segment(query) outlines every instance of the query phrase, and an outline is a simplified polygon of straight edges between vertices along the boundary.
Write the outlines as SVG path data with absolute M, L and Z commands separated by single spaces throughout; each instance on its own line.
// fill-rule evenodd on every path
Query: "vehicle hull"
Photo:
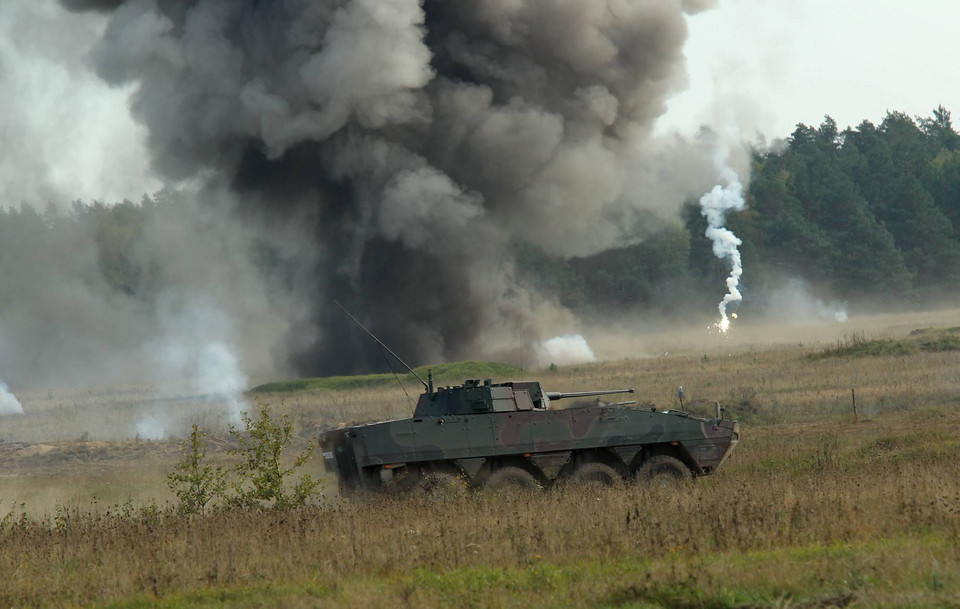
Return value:
M 596 461 L 607 463 L 626 479 L 635 475 L 644 462 L 655 455 L 669 455 L 681 461 L 694 476 L 709 474 L 717 469 L 739 441 L 738 422 L 693 417 L 678 411 L 665 412 L 618 405 L 589 405 L 564 409 L 537 409 L 413 418 L 348 427 L 324 433 L 321 438 L 327 470 L 336 473 L 342 490 L 383 488 L 400 479 L 415 480 L 427 472 L 453 473 L 473 486 L 481 486 L 490 473 L 503 466 L 521 467 L 535 477 L 540 485 L 547 485 L 572 474 L 580 463 Z

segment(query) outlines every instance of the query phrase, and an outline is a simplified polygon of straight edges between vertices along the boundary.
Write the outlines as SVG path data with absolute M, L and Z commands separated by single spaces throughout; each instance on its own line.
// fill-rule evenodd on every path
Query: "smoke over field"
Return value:
M 0 416 L 5 416 L 9 415 L 22 414 L 22 406 L 15 396 L 11 393 L 6 385 L 0 380 Z
M 63 7 L 106 20 L 89 59 L 97 74 L 110 85 L 132 88 L 131 115 L 145 127 L 152 166 L 163 182 L 193 189 L 201 200 L 229 194 L 236 218 L 258 230 L 272 256 L 266 279 L 275 298 L 265 309 L 288 324 L 267 346 L 280 364 L 308 374 L 345 373 L 381 366 L 380 356 L 330 303 L 336 297 L 362 316 L 376 334 L 414 362 L 496 355 L 515 350 L 520 332 L 536 343 L 578 329 L 572 313 L 517 280 L 512 245 L 528 242 L 553 255 L 582 256 L 636 241 L 648 212 L 674 218 L 683 198 L 706 191 L 715 181 L 709 159 L 697 146 L 678 140 L 654 141 L 649 134 L 669 95 L 684 85 L 682 48 L 687 32 L 685 13 L 709 7 L 709 2 L 608 1 L 595 3 L 380 1 L 127 0 L 113 1 L 60 0 Z

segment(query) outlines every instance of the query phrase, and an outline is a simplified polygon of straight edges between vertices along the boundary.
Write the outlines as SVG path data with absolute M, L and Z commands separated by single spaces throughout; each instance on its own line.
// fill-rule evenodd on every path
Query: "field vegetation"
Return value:
M 1 452 L 0 605 L 141 607 L 247 606 L 444 607 L 735 607 L 958 606 L 960 591 L 960 351 L 950 347 L 958 330 L 947 326 L 878 335 L 855 334 L 832 344 L 737 348 L 728 353 L 689 353 L 639 360 L 621 360 L 527 373 L 555 390 L 635 386 L 639 403 L 677 408 L 676 387 L 683 384 L 687 409 L 705 415 L 719 399 L 742 424 L 742 442 L 720 472 L 674 489 L 563 487 L 548 492 L 502 495 L 475 493 L 440 499 L 424 496 L 338 498 L 329 476 L 311 502 L 295 508 L 217 506 L 200 514 L 183 514 L 164 482 L 181 454 L 175 442 L 100 443 L 77 458 L 86 441 L 50 442 L 48 452 L 32 454 L 22 447 Z M 294 421 L 293 449 L 305 447 L 318 430 L 347 422 L 408 415 L 410 406 L 399 387 L 350 385 L 261 388 L 254 397 Z M 138 490 L 134 500 L 105 501 L 96 482 L 120 453 L 131 469 L 112 469 L 119 486 L 127 475 Z M 36 493 L 62 467 L 71 472 L 74 486 L 68 502 Z M 232 438 L 212 433 L 206 440 L 207 457 L 228 464 Z M 855 389 L 859 416 L 853 415 L 851 389 Z

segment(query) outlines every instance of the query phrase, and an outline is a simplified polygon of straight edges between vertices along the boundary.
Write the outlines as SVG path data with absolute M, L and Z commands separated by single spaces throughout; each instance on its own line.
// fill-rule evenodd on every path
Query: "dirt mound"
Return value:
M 24 458 L 47 454 L 52 451 L 56 450 L 56 447 L 48 444 L 36 444 L 32 445 L 29 445 L 19 449 L 15 453 L 15 458 Z

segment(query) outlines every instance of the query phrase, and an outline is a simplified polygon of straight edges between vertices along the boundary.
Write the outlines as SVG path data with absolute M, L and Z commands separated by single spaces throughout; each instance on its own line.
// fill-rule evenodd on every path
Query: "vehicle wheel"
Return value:
M 574 483 L 579 484 L 601 484 L 605 486 L 612 485 L 621 479 L 620 474 L 612 467 L 603 463 L 595 462 L 589 462 L 581 465 L 570 475 L 569 480 Z
M 681 461 L 674 457 L 666 455 L 657 455 L 649 459 L 638 468 L 635 477 L 637 481 L 643 483 L 664 488 L 677 485 L 679 483 L 690 480 L 692 476 L 690 469 Z
M 393 478 L 381 486 L 385 491 L 402 493 L 414 491 L 418 488 L 421 481 L 421 472 L 416 467 L 401 467 L 393 470 Z
M 416 487 L 416 492 L 425 497 L 439 499 L 461 497 L 467 495 L 467 486 L 465 481 L 460 477 L 451 472 L 424 472 L 418 481 Z
M 512 466 L 506 466 L 498 469 L 492 472 L 483 484 L 483 490 L 491 492 L 495 492 L 507 490 L 537 490 L 539 485 L 535 477 L 527 471 L 521 468 Z

